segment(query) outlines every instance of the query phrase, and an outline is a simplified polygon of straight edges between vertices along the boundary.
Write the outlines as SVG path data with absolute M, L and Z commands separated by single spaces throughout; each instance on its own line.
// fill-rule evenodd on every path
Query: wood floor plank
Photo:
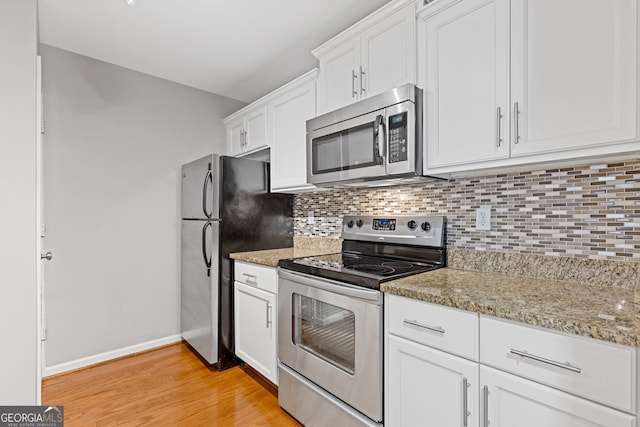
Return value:
M 65 405 L 65 426 L 125 427 L 150 426 L 257 426 L 300 427 L 298 423 L 278 406 L 278 402 L 273 390 L 255 374 L 243 367 L 236 367 L 220 372 L 208 369 L 184 344 L 181 343 L 74 372 L 44 379 L 43 384 L 43 405 Z

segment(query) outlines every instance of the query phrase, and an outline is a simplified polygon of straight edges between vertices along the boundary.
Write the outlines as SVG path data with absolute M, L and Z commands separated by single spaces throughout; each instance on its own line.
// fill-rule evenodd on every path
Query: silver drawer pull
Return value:
M 446 333 L 445 332 L 445 331 L 442 327 L 438 326 L 432 326 L 421 323 L 415 320 L 411 320 L 405 319 L 403 323 L 415 326 L 442 334 Z
M 511 349 L 509 353 L 519 356 L 547 364 L 574 372 L 581 373 L 581 369 L 577 367 L 572 366 L 569 362 L 564 363 L 558 362 L 528 353 L 526 350 L 522 351 Z
M 247 282 L 257 282 L 257 276 L 252 274 L 244 273 L 241 274 L 244 276 L 245 276 Z

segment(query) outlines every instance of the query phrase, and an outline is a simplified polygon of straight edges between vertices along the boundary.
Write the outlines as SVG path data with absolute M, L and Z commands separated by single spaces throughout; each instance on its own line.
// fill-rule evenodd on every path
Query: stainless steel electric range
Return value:
M 342 232 L 342 253 L 283 260 L 279 263 L 278 315 L 279 327 L 279 401 L 281 406 L 307 427 L 364 426 L 383 426 L 383 302 L 380 283 L 446 266 L 445 218 L 441 216 L 408 216 L 380 215 L 376 216 L 348 216 L 343 219 Z

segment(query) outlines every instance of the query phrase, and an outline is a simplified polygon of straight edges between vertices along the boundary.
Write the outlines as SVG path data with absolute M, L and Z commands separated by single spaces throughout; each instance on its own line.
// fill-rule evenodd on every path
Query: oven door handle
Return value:
M 341 295 L 358 298 L 379 303 L 381 302 L 381 292 L 379 291 L 330 280 L 322 279 L 302 274 L 286 271 L 279 267 L 279 276 L 284 279 L 303 285 L 324 290 L 330 292 Z

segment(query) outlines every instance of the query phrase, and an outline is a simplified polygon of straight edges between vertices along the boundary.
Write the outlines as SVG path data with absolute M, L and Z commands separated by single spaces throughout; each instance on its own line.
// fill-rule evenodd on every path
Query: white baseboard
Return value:
M 166 337 L 123 348 L 85 357 L 56 365 L 45 367 L 42 376 L 46 377 L 74 370 L 129 355 L 159 347 L 177 342 L 181 340 L 181 335 L 172 335 Z

